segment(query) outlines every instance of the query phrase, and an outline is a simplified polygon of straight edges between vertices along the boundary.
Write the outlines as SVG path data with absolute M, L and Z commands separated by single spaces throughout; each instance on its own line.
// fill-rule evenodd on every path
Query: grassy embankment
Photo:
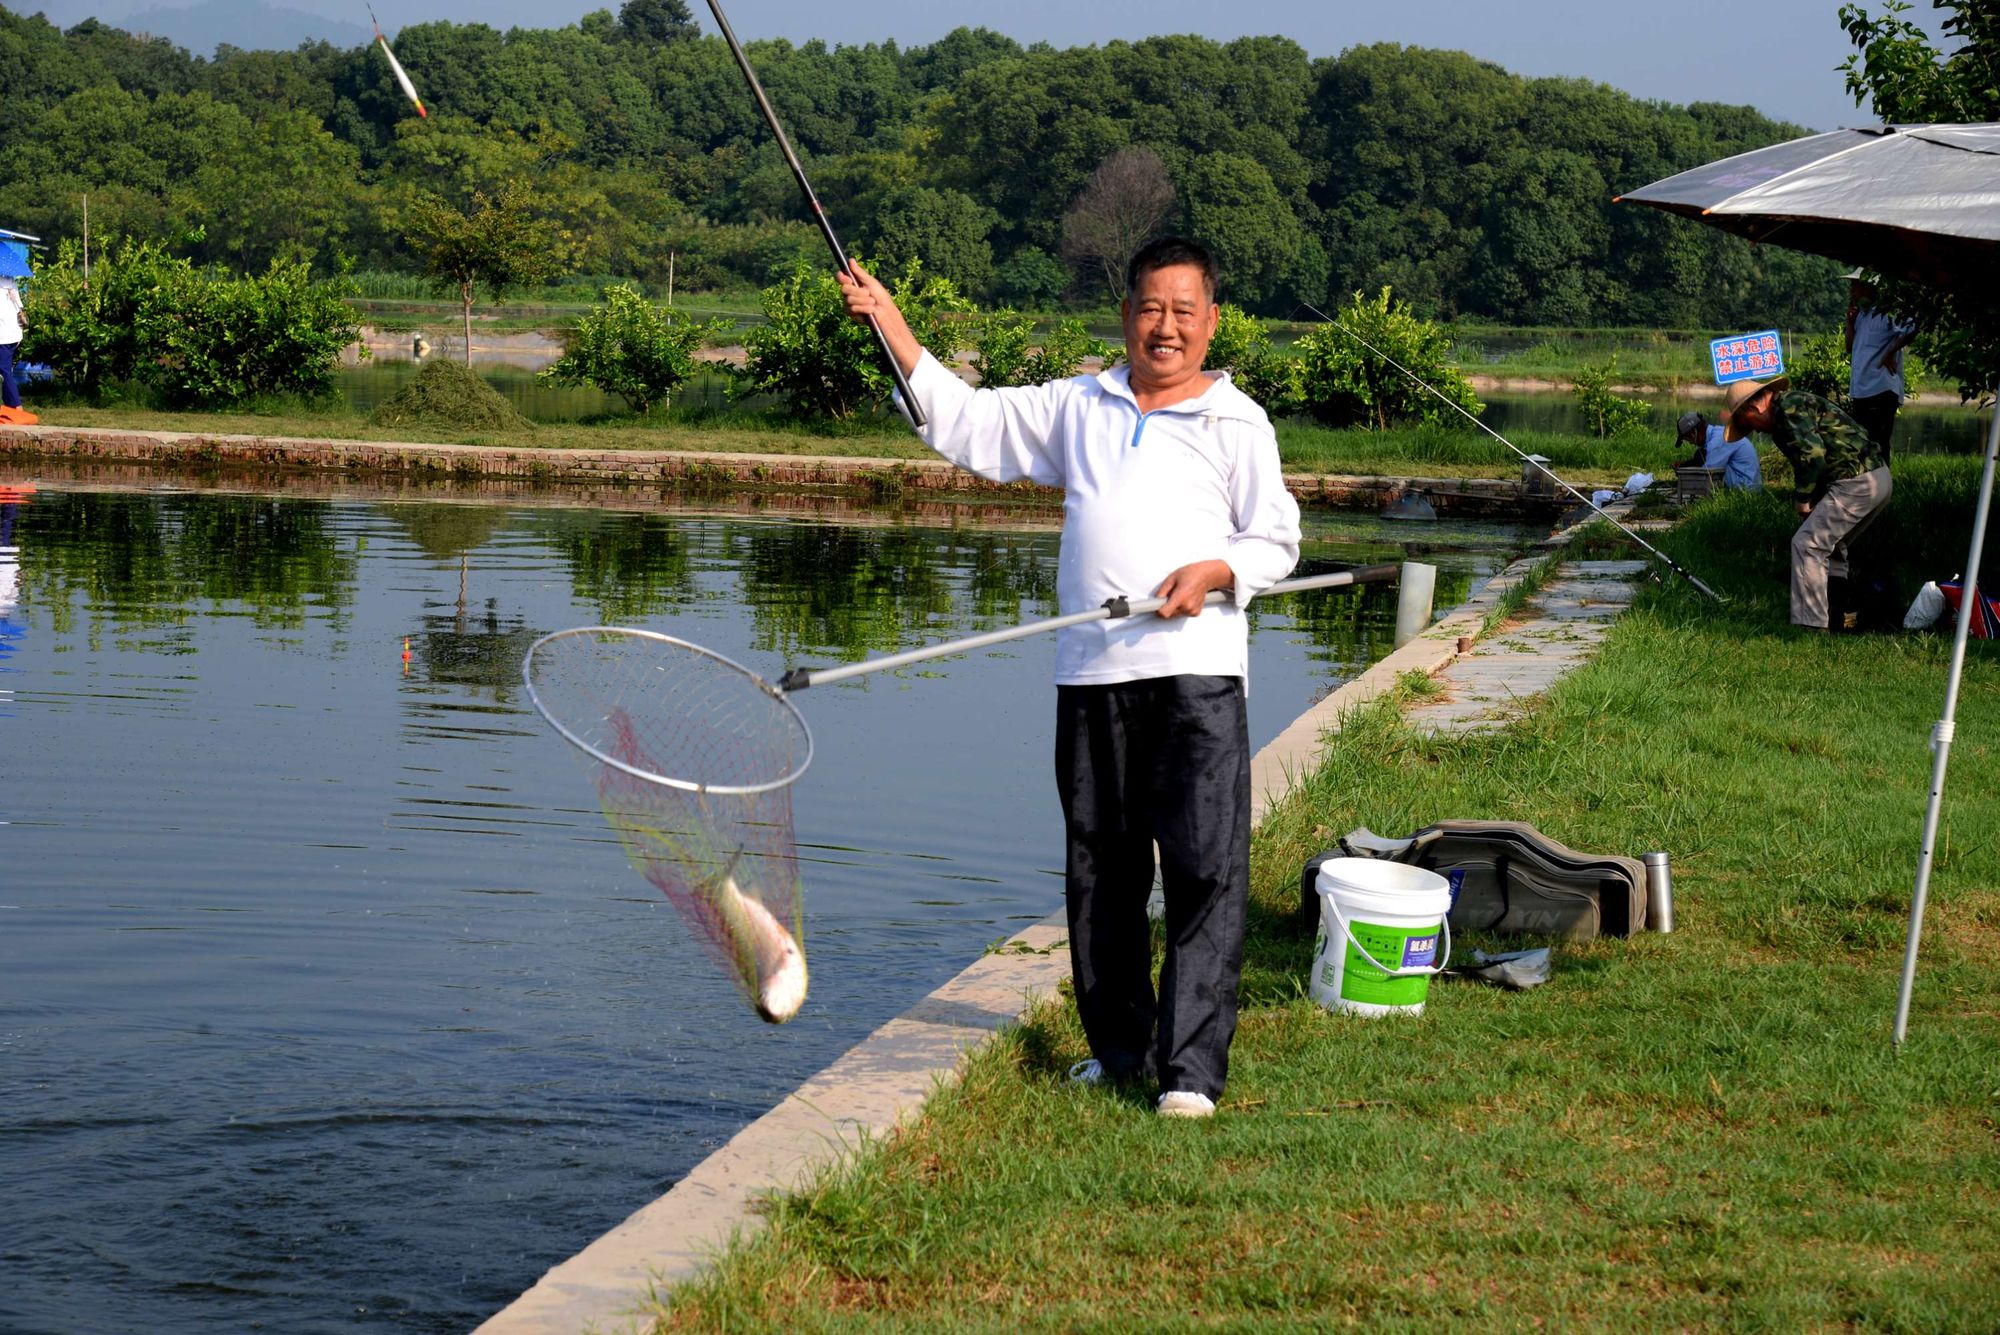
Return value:
M 920 459 L 935 457 L 898 422 L 876 418 L 839 425 L 796 423 L 778 414 L 750 410 L 665 409 L 643 418 L 624 413 L 583 422 L 544 422 L 527 431 L 384 428 L 345 406 L 310 407 L 294 403 L 275 405 L 270 411 L 159 411 L 136 406 L 100 407 L 31 404 L 46 424 L 166 432 L 356 440 L 390 440 L 545 448 L 670 450 Z M 1297 419 L 1278 423 L 1281 456 L 1288 471 L 1305 473 L 1440 477 L 1518 477 L 1522 465 L 1502 445 L 1475 431 L 1403 426 L 1380 432 L 1357 429 L 1335 430 Z M 1578 485 L 1619 485 L 1636 470 L 1663 471 L 1674 461 L 1673 444 L 1649 433 L 1604 440 L 1566 433 L 1526 431 L 1510 436 L 1521 449 L 1546 456 L 1558 473 Z
M 769 1203 L 770 1229 L 656 1308 L 663 1329 L 1316 1329 L 1361 1321 L 1400 1329 L 1460 1318 L 1500 1327 L 1989 1330 L 2000 1281 L 2000 970 L 1995 724 L 2000 724 L 2000 659 L 1970 657 L 1909 1044 L 1893 1056 L 1888 1035 L 1948 643 L 1932 636 L 1807 636 L 1784 625 L 1784 539 L 1794 522 L 1779 497 L 1731 495 L 1702 505 L 1668 539 L 1676 554 L 1733 597 L 1720 610 L 1682 586 L 1650 589 L 1587 665 L 1501 734 L 1427 740 L 1383 707 L 1354 718 L 1318 772 L 1268 819 L 1256 838 L 1243 1019 L 1221 1114 L 1210 1123 L 1162 1122 L 1143 1095 L 1068 1086 L 1063 1071 L 1086 1053 L 1070 1006 L 1052 1003 L 972 1059 L 962 1082 L 933 1096 L 925 1116 L 810 1189 Z M 1447 815 L 1525 819 L 1578 848 L 1674 853 L 1680 931 L 1559 949 L 1552 981 L 1526 994 L 1434 982 L 1428 1014 L 1413 1023 L 1333 1017 L 1302 998 L 1310 941 L 1288 922 L 1301 860 L 1356 824 L 1400 834 Z M 1974 464 L 1912 459 L 1876 549 L 1931 573 L 1962 560 Z
M 381 439 L 548 448 L 649 449 L 900 458 L 930 457 L 893 418 L 879 416 L 850 424 L 796 423 L 764 404 L 717 409 L 709 393 L 703 403 L 661 409 L 646 418 L 620 411 L 581 420 L 541 422 L 530 432 L 377 427 L 345 403 L 276 402 L 232 411 L 156 411 L 140 395 L 113 407 L 31 403 L 49 424 L 164 431 L 355 440 Z M 1520 329 L 1464 324 L 1452 329 L 1465 371 L 1484 376 L 1566 385 L 1577 372 L 1617 354 L 1619 382 L 1667 387 L 1689 383 L 1705 365 L 1706 345 L 1692 332 L 1606 329 Z M 1444 477 L 1515 477 L 1521 465 L 1504 447 L 1468 425 L 1396 428 L 1388 431 L 1334 430 L 1298 418 L 1279 424 L 1281 452 L 1288 470 L 1307 473 Z M 1560 432 L 1520 431 L 1509 436 L 1521 449 L 1548 457 L 1553 467 L 1578 486 L 1618 485 L 1634 471 L 1664 472 L 1677 455 L 1671 442 L 1647 431 L 1608 441 Z M 457 303 L 430 299 L 421 279 L 365 274 L 360 304 L 369 322 L 384 329 L 426 328 L 449 336 L 457 330 Z M 493 332 L 545 331 L 553 335 L 595 300 L 594 285 L 574 282 L 541 290 L 511 302 L 479 307 L 480 328 Z M 725 314 L 743 322 L 759 319 L 756 292 L 682 295 L 675 304 L 702 318 Z M 1312 325 L 1280 324 L 1276 335 L 1286 342 Z M 1115 323 L 1115 310 L 1085 313 L 1100 324 Z
M 1599 369 L 1615 361 L 1614 383 L 1662 392 L 1695 385 L 1711 385 L 1708 341 L 1717 333 L 1626 328 L 1521 328 L 1461 323 L 1451 327 L 1455 360 L 1468 375 L 1507 380 L 1532 381 L 1567 388 L 1581 371 Z M 1800 336 L 1786 332 L 1788 347 Z

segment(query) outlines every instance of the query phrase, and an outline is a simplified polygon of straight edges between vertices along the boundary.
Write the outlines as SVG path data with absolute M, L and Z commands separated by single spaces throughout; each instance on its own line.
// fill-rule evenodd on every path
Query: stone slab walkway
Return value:
M 1518 713 L 1525 702 L 1540 695 L 1592 656 L 1613 622 L 1631 603 L 1637 578 L 1649 567 L 1645 560 L 1564 562 L 1514 619 L 1494 631 L 1436 675 L 1444 694 L 1411 704 L 1405 715 L 1422 731 L 1450 734 L 1497 730 Z

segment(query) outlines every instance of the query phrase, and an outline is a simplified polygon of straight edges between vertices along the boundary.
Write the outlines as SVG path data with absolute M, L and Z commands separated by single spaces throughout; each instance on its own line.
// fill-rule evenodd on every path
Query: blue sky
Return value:
M 1744 103 L 1817 130 L 1867 121 L 1846 95 L 1836 68 L 1851 50 L 1837 20 L 1838 0 L 1680 0 L 1676 3 L 1584 0 L 1395 0 L 1362 4 L 1344 0 L 1235 0 L 1231 3 L 1160 0 L 1134 7 L 1066 0 L 1019 0 L 988 7 L 910 0 L 726 0 L 725 9 L 739 36 L 856 43 L 893 38 L 906 45 L 929 42 L 960 25 L 987 26 L 1020 40 L 1065 46 L 1189 31 L 1219 39 L 1274 33 L 1289 36 L 1316 57 L 1380 41 L 1461 49 L 1522 74 L 1584 76 L 1650 99 Z M 571 23 L 591 8 L 617 8 L 617 0 L 387 0 L 376 7 L 388 27 L 436 18 L 543 27 Z M 37 6 L 64 27 L 92 14 L 114 23 L 136 12 L 175 8 L 171 0 L 57 0 Z M 368 18 L 362 0 L 267 0 L 341 25 L 341 40 Z M 1934 10 L 1918 0 L 1912 14 L 1936 33 Z M 704 0 L 689 0 L 704 28 L 713 29 Z

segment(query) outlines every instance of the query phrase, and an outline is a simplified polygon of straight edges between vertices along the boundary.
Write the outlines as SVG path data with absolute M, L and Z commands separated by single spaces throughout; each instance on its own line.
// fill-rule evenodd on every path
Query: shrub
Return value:
M 1209 369 L 1240 369 L 1244 363 L 1269 350 L 1269 336 L 1262 322 L 1247 314 L 1238 306 L 1226 302 L 1218 304 L 1217 328 L 1209 346 L 1204 365 Z
M 1844 409 L 1848 407 L 1849 359 L 1839 334 L 1827 334 L 1799 340 L 1788 353 L 1786 370 L 1793 387 L 1821 396 Z
M 1347 305 L 1333 312 L 1333 319 L 1425 382 L 1419 385 L 1342 329 L 1330 325 L 1310 332 L 1295 344 L 1298 404 L 1327 426 L 1363 425 L 1379 430 L 1398 422 L 1456 423 L 1451 404 L 1476 415 L 1483 407 L 1462 372 L 1449 360 L 1450 344 L 1442 327 L 1413 315 L 1405 303 L 1392 301 L 1390 288 L 1384 287 L 1373 301 L 1356 292 Z
M 358 337 L 358 320 L 341 284 L 315 280 L 304 262 L 274 261 L 264 274 L 234 278 L 182 269 L 167 294 L 174 306 L 157 310 L 151 324 L 158 356 L 143 360 L 140 376 L 174 404 L 234 403 L 264 395 L 293 395 L 308 399 L 322 399 L 332 393 L 341 350 Z
M 1615 374 L 1616 354 L 1601 365 L 1582 368 L 1576 373 L 1573 392 L 1592 434 L 1601 439 L 1644 428 L 1652 405 L 1643 401 L 1623 399 L 1612 393 L 1609 386 Z
M 388 426 L 429 426 L 460 430 L 498 429 L 507 430 L 531 430 L 533 425 L 514 408 L 512 404 L 463 363 L 449 359 L 428 360 L 414 379 L 376 407 L 370 419 L 373 424 Z
M 1024 383 L 1036 384 L 1073 377 L 1079 373 L 1085 359 L 1098 358 L 1106 368 L 1115 365 L 1120 351 L 1112 344 L 1091 334 L 1084 320 L 1075 317 L 1061 320 L 1045 334 L 1040 344 L 1028 357 Z
M 177 263 L 155 243 L 120 240 L 102 248 L 93 282 L 84 282 L 77 242 L 66 240 L 59 244 L 56 261 L 43 266 L 25 292 L 25 326 L 20 354 L 24 360 L 47 362 L 64 388 L 91 398 L 101 396 L 113 382 L 133 379 L 139 359 L 142 315 L 155 291 L 166 282 L 165 271 Z
M 1034 325 L 1033 317 L 1011 309 L 1004 309 L 979 315 L 970 325 L 970 339 L 975 354 L 971 362 L 978 374 L 980 387 L 1001 387 L 1028 383 L 1025 372 L 1029 357 Z
M 764 290 L 761 299 L 767 323 L 750 331 L 746 339 L 746 365 L 736 372 L 744 393 L 765 392 L 785 398 L 794 417 L 848 420 L 865 406 L 888 398 L 894 385 L 871 329 L 847 316 L 835 277 L 800 264 L 786 281 Z M 892 295 L 917 340 L 941 360 L 954 358 L 961 339 L 961 318 L 974 310 L 947 279 L 927 274 L 913 260 L 892 286 Z
M 119 381 L 135 380 L 154 388 L 171 405 L 231 403 L 269 394 L 319 398 L 331 392 L 341 350 L 358 336 L 357 319 L 341 283 L 315 280 L 304 263 L 275 262 L 263 275 L 234 277 L 217 270 L 197 270 L 189 261 L 168 255 L 158 242 L 125 239 L 105 247 L 84 283 L 79 248 L 66 241 L 30 287 L 23 356 L 50 363 L 63 387 L 98 397 Z
M 1263 323 L 1229 302 L 1218 306 L 1218 324 L 1204 363 L 1207 368 L 1229 370 L 1237 387 L 1264 407 L 1271 417 L 1289 416 L 1301 411 L 1299 362 L 1271 346 L 1269 334 Z
M 649 304 L 633 286 L 621 284 L 606 289 L 602 302 L 565 334 L 563 356 L 540 373 L 541 378 L 563 385 L 593 385 L 607 393 L 620 394 L 634 411 L 644 415 L 655 405 L 664 404 L 697 372 L 695 354 L 705 341 L 718 337 L 734 328 L 729 320 L 700 322 L 682 312 Z
M 1232 378 L 1239 389 L 1262 406 L 1272 419 L 1302 414 L 1305 410 L 1302 372 L 1303 362 L 1279 350 L 1265 349 L 1232 371 Z
M 1068 318 L 1057 323 L 1043 336 L 1039 345 L 1033 345 L 1034 318 L 1008 309 L 979 317 L 972 324 L 975 355 L 973 363 L 979 372 L 981 386 L 1033 385 L 1071 378 L 1079 373 L 1085 360 L 1096 357 L 1106 366 L 1115 364 L 1117 350 L 1112 344 L 1091 334 L 1082 318 Z

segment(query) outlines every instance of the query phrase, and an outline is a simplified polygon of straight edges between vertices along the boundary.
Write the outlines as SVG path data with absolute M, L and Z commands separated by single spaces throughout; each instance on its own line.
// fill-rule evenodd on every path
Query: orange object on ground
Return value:
M 0 425 L 39 425 L 39 416 L 23 408 L 11 408 L 0 406 Z

